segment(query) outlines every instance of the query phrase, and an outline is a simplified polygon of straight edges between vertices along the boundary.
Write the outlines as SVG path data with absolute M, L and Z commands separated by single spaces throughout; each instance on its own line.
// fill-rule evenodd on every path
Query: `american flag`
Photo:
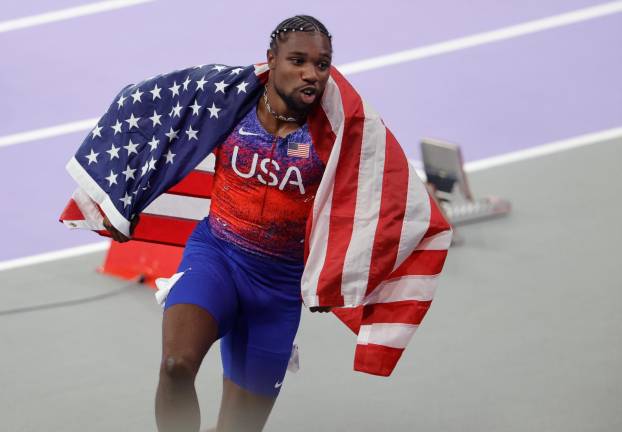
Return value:
M 302 298 L 307 306 L 334 306 L 333 312 L 357 334 L 354 370 L 385 376 L 390 375 L 430 306 L 451 239 L 451 230 L 394 137 L 373 109 L 369 107 L 341 74 L 333 68 L 319 107 L 310 114 L 308 122 L 314 145 L 326 168 L 307 223 L 305 243 L 305 268 L 301 285 Z M 206 65 L 155 77 L 124 89 L 69 162 L 67 169 L 80 186 L 60 218 L 66 225 L 102 231 L 102 210 L 119 230 L 128 235 L 131 217 L 141 213 L 140 222 L 134 232 L 133 239 L 170 244 L 183 245 L 197 221 L 207 214 L 213 166 L 210 153 L 230 132 L 245 113 L 256 104 L 269 72 L 267 65 L 234 68 L 217 65 Z
M 288 145 L 287 156 L 293 156 L 303 158 L 309 158 L 310 144 L 306 143 L 301 143 L 289 142 Z

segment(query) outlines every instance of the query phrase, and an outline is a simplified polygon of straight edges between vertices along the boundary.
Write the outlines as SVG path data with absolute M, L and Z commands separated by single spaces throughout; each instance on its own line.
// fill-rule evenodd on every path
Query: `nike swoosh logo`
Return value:
M 245 136 L 257 136 L 260 135 L 255 133 L 244 131 L 243 127 L 242 126 L 239 130 L 239 134 Z
M 278 388 L 282 386 L 282 382 L 279 383 L 278 380 L 277 382 L 274 386 L 274 388 Z

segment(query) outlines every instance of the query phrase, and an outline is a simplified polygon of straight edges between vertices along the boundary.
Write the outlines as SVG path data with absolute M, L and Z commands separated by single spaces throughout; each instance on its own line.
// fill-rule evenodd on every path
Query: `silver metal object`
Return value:
M 499 216 L 507 214 L 511 209 L 511 205 L 508 201 L 498 197 L 491 196 L 475 199 L 470 189 L 463 167 L 463 159 L 459 145 L 433 139 L 426 138 L 421 141 L 421 146 L 424 168 L 428 183 L 433 187 L 435 197 L 441 206 L 443 211 L 452 225 L 459 225 Z
M 279 114 L 274 111 L 271 107 L 268 100 L 267 91 L 267 86 L 266 86 L 264 91 L 263 98 L 265 106 L 268 112 L 274 117 L 278 120 L 284 121 L 287 122 L 295 122 L 299 121 L 296 118 L 292 117 L 286 117 Z

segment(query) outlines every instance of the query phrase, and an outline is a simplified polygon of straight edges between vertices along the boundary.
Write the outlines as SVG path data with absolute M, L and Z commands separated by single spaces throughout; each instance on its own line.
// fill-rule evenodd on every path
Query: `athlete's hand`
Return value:
M 317 307 L 311 307 L 308 309 L 312 312 L 318 312 L 322 313 L 329 312 L 331 311 L 332 307 L 321 307 L 315 306 Z
M 114 240 L 121 243 L 131 240 L 132 239 L 126 236 L 114 227 L 110 222 L 106 215 L 104 217 L 103 224 L 106 229 L 110 234 L 113 239 Z M 134 232 L 133 231 L 139 220 L 138 216 L 131 221 L 130 232 Z

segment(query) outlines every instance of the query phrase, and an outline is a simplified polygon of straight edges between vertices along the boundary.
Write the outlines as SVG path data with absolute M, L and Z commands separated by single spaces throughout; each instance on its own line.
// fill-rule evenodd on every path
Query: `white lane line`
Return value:
M 539 157 L 545 156 L 583 146 L 590 145 L 609 140 L 618 138 L 622 138 L 622 127 L 619 127 L 582 135 L 530 148 L 493 157 L 465 163 L 464 168 L 466 172 L 476 172 L 490 168 Z
M 106 250 L 111 242 L 107 241 L 104 241 L 71 248 L 54 251 L 0 262 L 0 271 L 8 270 L 58 260 Z
M 617 127 L 577 136 L 513 152 L 507 153 L 492 157 L 464 163 L 464 170 L 470 173 L 484 170 L 500 166 L 561 152 L 575 148 L 599 143 L 605 141 L 618 138 L 622 138 L 622 127 Z M 419 176 L 423 179 L 427 178 L 426 177 L 422 160 L 412 159 L 408 159 L 415 167 Z
M 393 65 L 422 59 L 482 45 L 518 37 L 555 28 L 569 25 L 622 12 L 622 1 L 614 1 L 595 6 L 564 13 L 503 28 L 454 39 L 443 42 L 370 58 L 345 64 L 338 67 L 342 73 L 349 75 Z
M 345 64 L 337 67 L 341 72 L 348 75 L 410 61 L 418 60 L 429 57 L 515 37 L 596 18 L 616 13 L 622 12 L 622 1 L 617 1 L 579 10 L 563 14 L 528 22 L 513 26 L 422 47 Z M 0 136 L 0 148 L 2 147 L 34 141 L 70 133 L 90 130 L 96 123 L 98 118 L 67 123 L 51 127 L 4 136 Z M 152 0 L 139 0 L 143 1 L 154 1 Z
M 608 140 L 622 137 L 622 127 L 619 127 L 573 137 L 531 148 L 494 157 L 466 163 L 465 170 L 469 172 L 481 171 L 490 168 L 556 153 L 583 146 L 594 144 Z M 0 262 L 0 271 L 62 259 L 104 250 L 110 245 L 108 241 L 67 249 Z M 421 165 L 420 161 L 412 161 L 417 165 Z
M 156 0 L 110 0 L 54 11 L 15 19 L 2 22 L 0 22 L 0 33 L 31 27 L 48 23 L 89 15 L 151 2 Z
M 64 135 L 76 132 L 80 132 L 92 129 L 100 118 L 92 118 L 63 124 L 61 124 L 56 126 L 33 130 L 0 137 L 0 148 L 12 145 L 30 142 Z

